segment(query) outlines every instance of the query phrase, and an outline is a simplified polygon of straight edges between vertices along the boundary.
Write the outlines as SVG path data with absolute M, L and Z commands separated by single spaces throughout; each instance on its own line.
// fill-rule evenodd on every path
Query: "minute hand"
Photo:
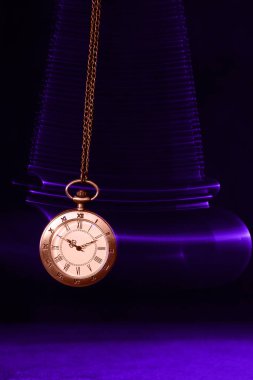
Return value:
M 81 247 L 85 247 L 95 243 L 98 241 L 96 240 L 94 240 L 90 242 L 85 244 L 81 245 Z

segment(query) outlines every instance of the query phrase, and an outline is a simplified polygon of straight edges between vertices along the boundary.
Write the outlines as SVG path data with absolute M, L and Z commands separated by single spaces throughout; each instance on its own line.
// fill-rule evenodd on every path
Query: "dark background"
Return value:
M 252 65 L 253 61 L 253 30 L 251 1 L 201 1 L 185 0 L 188 22 L 192 57 L 203 137 L 207 176 L 220 180 L 221 192 L 215 200 L 216 204 L 233 211 L 240 216 L 252 233 L 253 212 L 251 164 L 253 160 L 252 141 L 253 135 L 252 128 L 253 120 L 252 105 L 253 93 L 252 89 L 253 79 Z M 24 193 L 11 185 L 11 181 L 24 175 L 28 161 L 32 135 L 41 92 L 53 19 L 54 1 L 43 0 L 21 2 L 16 0 L 11 2 L 2 1 L 1 8 L 2 43 L 1 56 L 2 91 L 1 132 L 1 186 L 0 190 L 3 201 L 1 207 L 4 213 L 15 214 L 16 209 L 26 209 Z M 242 319 L 251 320 L 253 316 L 253 296 L 252 265 L 250 265 L 243 276 L 232 284 L 217 289 L 171 292 L 166 307 L 170 312 L 169 318 L 178 319 L 184 309 L 188 311 L 184 314 L 184 318 Z M 15 293 L 13 289 L 3 298 L 8 310 L 2 318 L 6 320 L 29 320 L 29 312 L 24 310 L 14 315 L 13 311 L 18 300 L 10 300 Z M 128 309 L 128 317 L 137 318 L 145 313 L 147 305 L 139 308 L 133 307 L 133 300 L 130 295 L 126 302 Z M 151 302 L 157 305 L 163 299 L 164 293 L 155 296 Z M 104 308 L 101 312 L 102 317 L 111 318 L 111 311 Z M 124 318 L 124 307 L 115 315 Z M 66 291 L 66 297 L 70 297 L 70 292 Z M 136 297 L 136 305 L 140 300 Z

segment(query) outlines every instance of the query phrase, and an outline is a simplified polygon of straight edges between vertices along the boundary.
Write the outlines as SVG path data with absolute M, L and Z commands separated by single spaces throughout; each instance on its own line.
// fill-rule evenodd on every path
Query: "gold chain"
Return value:
M 81 167 L 81 175 L 80 179 L 82 183 L 88 178 L 89 158 L 93 123 L 95 90 L 97 66 L 99 38 L 100 27 L 101 9 L 101 0 L 92 0 L 91 22 L 90 29 L 90 36 L 88 56 L 87 73 L 86 81 L 85 98 L 85 102 L 83 122 L 83 135 L 82 144 Z

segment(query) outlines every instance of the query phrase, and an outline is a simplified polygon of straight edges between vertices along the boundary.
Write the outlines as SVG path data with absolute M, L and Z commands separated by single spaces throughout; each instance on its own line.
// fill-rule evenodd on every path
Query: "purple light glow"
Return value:
M 204 380 L 248 380 L 252 378 L 253 370 L 253 334 L 251 326 L 235 325 L 201 325 L 197 327 L 193 325 L 172 325 L 168 324 L 138 325 L 130 325 L 114 326 L 109 324 L 96 326 L 92 325 L 72 327 L 66 326 L 21 326 L 1 327 L 0 360 L 0 378 L 15 380 L 82 380 L 86 379 L 111 380 Z
M 251 238 L 248 230 L 243 230 L 241 231 L 235 231 L 221 232 L 214 234 L 205 235 L 201 234 L 197 235 L 190 233 L 192 234 L 186 235 L 188 234 L 173 236 L 162 236 L 132 235 L 122 234 L 117 236 L 118 241 L 122 241 L 130 243 L 151 243 L 155 244 L 157 243 L 161 244 L 180 243 L 208 243 L 206 244 L 217 242 L 217 243 L 224 242 L 229 243 L 227 242 L 235 241 L 248 240 L 250 245 Z
M 166 189 L 148 188 L 138 189 L 130 188 L 126 189 L 114 188 L 101 188 L 101 196 L 98 200 L 98 202 L 113 204 L 120 204 L 124 205 L 133 204 L 140 206 L 147 204 L 151 204 L 153 205 L 163 203 L 172 208 L 177 209 L 207 208 L 209 205 L 208 203 L 219 190 L 220 186 L 216 181 L 210 180 L 205 182 L 200 181 L 191 186 L 173 186 Z M 65 184 L 58 182 L 46 181 L 39 177 L 43 187 L 34 185 L 34 187 L 28 186 L 28 191 L 30 195 L 29 202 L 36 204 L 40 204 L 49 205 L 51 201 L 50 198 L 59 203 L 57 199 L 67 200 L 64 191 Z M 77 189 L 81 186 L 75 185 L 72 190 Z M 90 190 L 90 186 L 84 186 L 85 190 Z
M 144 200 L 131 200 L 111 199 L 106 199 L 100 200 L 98 199 L 97 201 L 107 202 L 111 202 L 116 203 L 114 202 L 131 203 L 158 203 L 163 202 L 167 203 L 175 201 L 172 199 L 164 199 Z M 177 201 L 191 201 L 191 200 L 195 201 L 199 200 L 212 199 L 212 195 L 205 195 L 205 196 L 185 197 L 179 198 L 181 197 L 177 197 Z M 29 190 L 29 193 L 51 197 L 55 197 L 55 194 L 43 192 L 44 191 Z M 66 199 L 66 195 L 59 195 L 58 193 L 57 198 L 62 198 Z
M 179 187 L 179 186 L 171 188 L 165 189 L 155 189 L 157 188 L 151 189 L 145 188 L 141 189 L 137 189 L 127 188 L 129 189 L 116 188 L 110 189 L 112 188 L 101 188 L 101 191 L 110 192 L 115 192 L 140 193 L 170 193 L 175 191 L 179 192 L 183 192 L 191 190 L 195 191 L 199 189 L 201 190 L 214 189 L 217 193 L 220 189 L 220 184 L 216 181 L 210 184 L 206 183 L 202 185 L 195 184 L 197 185 L 194 186 L 187 186 Z M 54 187 L 54 186 L 58 187 L 62 187 L 64 188 L 66 187 L 66 183 L 59 183 L 42 180 L 43 185 L 48 185 Z M 72 187 L 76 187 L 78 186 L 74 186 Z

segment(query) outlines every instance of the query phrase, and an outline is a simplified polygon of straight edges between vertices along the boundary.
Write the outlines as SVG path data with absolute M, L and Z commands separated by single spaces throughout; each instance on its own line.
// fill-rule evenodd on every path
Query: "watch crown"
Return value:
M 84 210 L 84 205 L 85 203 L 90 201 L 92 199 L 88 196 L 87 192 L 83 191 L 84 190 L 79 190 L 73 198 L 73 200 L 77 205 L 78 210 L 80 211 Z
M 82 198 L 86 198 L 87 196 L 87 192 L 86 192 L 83 190 L 79 190 L 76 194 L 76 196 Z

